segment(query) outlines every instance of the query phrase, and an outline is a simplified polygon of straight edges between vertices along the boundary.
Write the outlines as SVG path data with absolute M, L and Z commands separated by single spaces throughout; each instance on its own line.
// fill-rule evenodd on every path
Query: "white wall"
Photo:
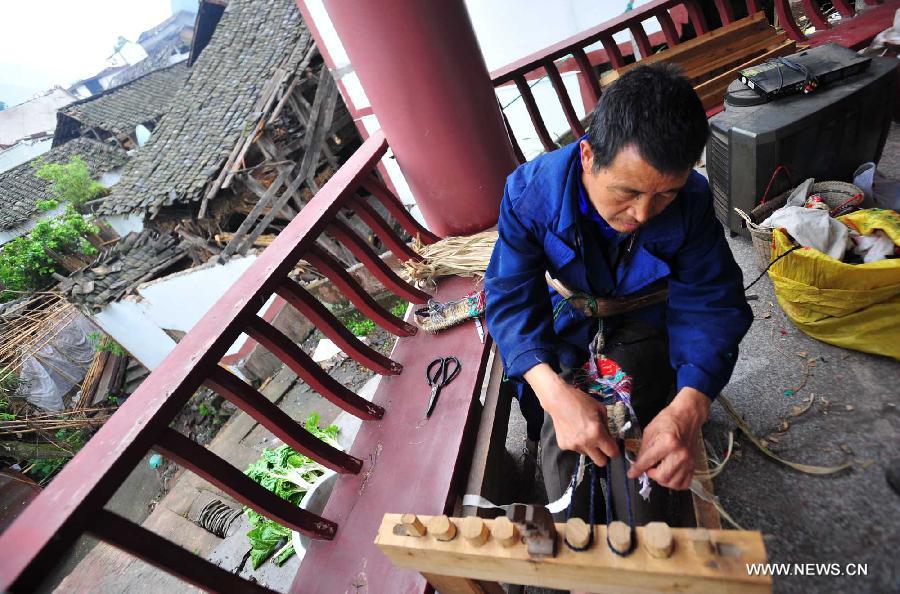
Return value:
M 154 370 L 177 344 L 164 330 L 189 332 L 255 260 L 256 255 L 241 258 L 234 258 L 224 265 L 212 264 L 194 268 L 152 281 L 138 287 L 135 295 L 110 304 L 92 319 L 108 334 L 150 370 Z M 242 333 L 225 354 L 237 353 L 248 337 Z M 266 312 L 274 300 L 272 296 L 260 310 Z
M 143 230 L 144 226 L 144 220 L 143 215 L 135 214 L 125 215 L 107 216 L 103 218 L 116 232 L 121 238 L 132 232 L 139 232 Z
M 188 332 L 251 264 L 255 261 L 256 255 L 230 259 L 225 265 L 209 264 L 170 275 L 141 285 L 137 290 L 144 302 L 147 315 L 161 328 Z
M 108 304 L 102 311 L 90 317 L 99 326 L 143 365 L 151 371 L 160 364 L 176 345 L 175 341 L 147 316 L 144 304 L 132 297 L 121 301 Z

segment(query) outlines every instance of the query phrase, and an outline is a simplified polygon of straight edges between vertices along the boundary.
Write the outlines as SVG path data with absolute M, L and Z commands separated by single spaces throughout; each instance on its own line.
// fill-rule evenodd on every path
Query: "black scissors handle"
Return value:
M 459 361 L 456 357 L 451 356 L 437 358 L 430 363 L 426 370 L 426 378 L 432 389 L 425 413 L 426 417 L 430 417 L 435 405 L 440 389 L 450 383 L 459 373 L 461 369 L 461 365 Z
M 447 385 L 458 375 L 461 369 L 461 365 L 458 359 L 452 355 L 447 357 L 439 357 L 432 361 L 428 366 L 426 372 L 426 378 L 430 386 L 439 388 Z

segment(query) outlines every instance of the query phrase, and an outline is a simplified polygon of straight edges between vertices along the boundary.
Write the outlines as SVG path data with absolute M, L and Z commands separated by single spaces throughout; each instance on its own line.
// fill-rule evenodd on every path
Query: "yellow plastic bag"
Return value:
M 816 339 L 838 346 L 900 359 L 900 258 L 883 260 L 866 264 L 846 264 L 812 248 L 800 248 L 774 263 L 769 271 L 779 304 L 788 316 L 802 331 Z M 900 216 L 894 210 L 866 209 L 837 218 L 864 235 L 881 228 L 896 244 L 900 246 Z M 796 245 L 782 228 L 773 232 L 773 260 Z

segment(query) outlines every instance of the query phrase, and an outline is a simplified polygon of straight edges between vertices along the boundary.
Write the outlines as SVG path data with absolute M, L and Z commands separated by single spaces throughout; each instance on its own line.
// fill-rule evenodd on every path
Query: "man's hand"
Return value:
M 562 380 L 550 366 L 542 363 L 526 372 L 525 378 L 533 389 L 545 411 L 549 414 L 553 421 L 557 441 L 560 449 L 578 452 L 587 455 L 597 466 L 604 466 L 609 458 L 620 455 L 617 444 L 608 431 L 605 407 L 585 393 Z
M 628 472 L 628 478 L 636 478 L 646 470 L 648 476 L 664 487 L 680 490 L 689 488 L 693 475 L 699 432 L 708 415 L 711 402 L 707 396 L 695 389 L 686 387 L 681 390 L 670 404 L 658 414 L 644 430 L 640 453 Z

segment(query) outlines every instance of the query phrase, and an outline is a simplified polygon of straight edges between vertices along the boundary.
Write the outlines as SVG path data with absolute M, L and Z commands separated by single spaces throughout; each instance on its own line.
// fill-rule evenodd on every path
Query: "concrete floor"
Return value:
M 739 361 L 725 393 L 757 436 L 767 439 L 773 452 L 790 461 L 831 467 L 850 461 L 852 469 L 828 476 L 807 475 L 767 458 L 742 434 L 736 434 L 734 456 L 714 482 L 715 490 L 726 510 L 744 528 L 763 532 L 770 562 L 796 564 L 837 564 L 843 571 L 847 564 L 864 564 L 866 576 L 798 576 L 773 578 L 775 593 L 869 593 L 900 592 L 900 567 L 895 559 L 900 546 L 900 497 L 886 484 L 885 469 L 900 464 L 900 361 L 834 347 L 806 336 L 789 321 L 777 304 L 771 280 L 766 275 L 748 291 L 756 319 L 742 343 Z M 704 432 L 709 452 L 721 455 L 735 425 L 719 404 L 714 404 Z M 727 239 L 747 283 L 761 273 L 750 240 L 739 236 Z M 894 124 L 878 170 L 894 179 L 900 178 L 900 126 Z M 506 446 L 520 473 L 525 432 L 524 420 L 514 404 Z M 803 404 L 813 396 L 811 409 L 796 418 L 787 418 L 794 406 Z M 527 479 L 520 476 L 514 489 L 527 493 Z M 808 361 L 815 361 L 804 384 Z M 529 594 L 547 592 L 528 588 Z

